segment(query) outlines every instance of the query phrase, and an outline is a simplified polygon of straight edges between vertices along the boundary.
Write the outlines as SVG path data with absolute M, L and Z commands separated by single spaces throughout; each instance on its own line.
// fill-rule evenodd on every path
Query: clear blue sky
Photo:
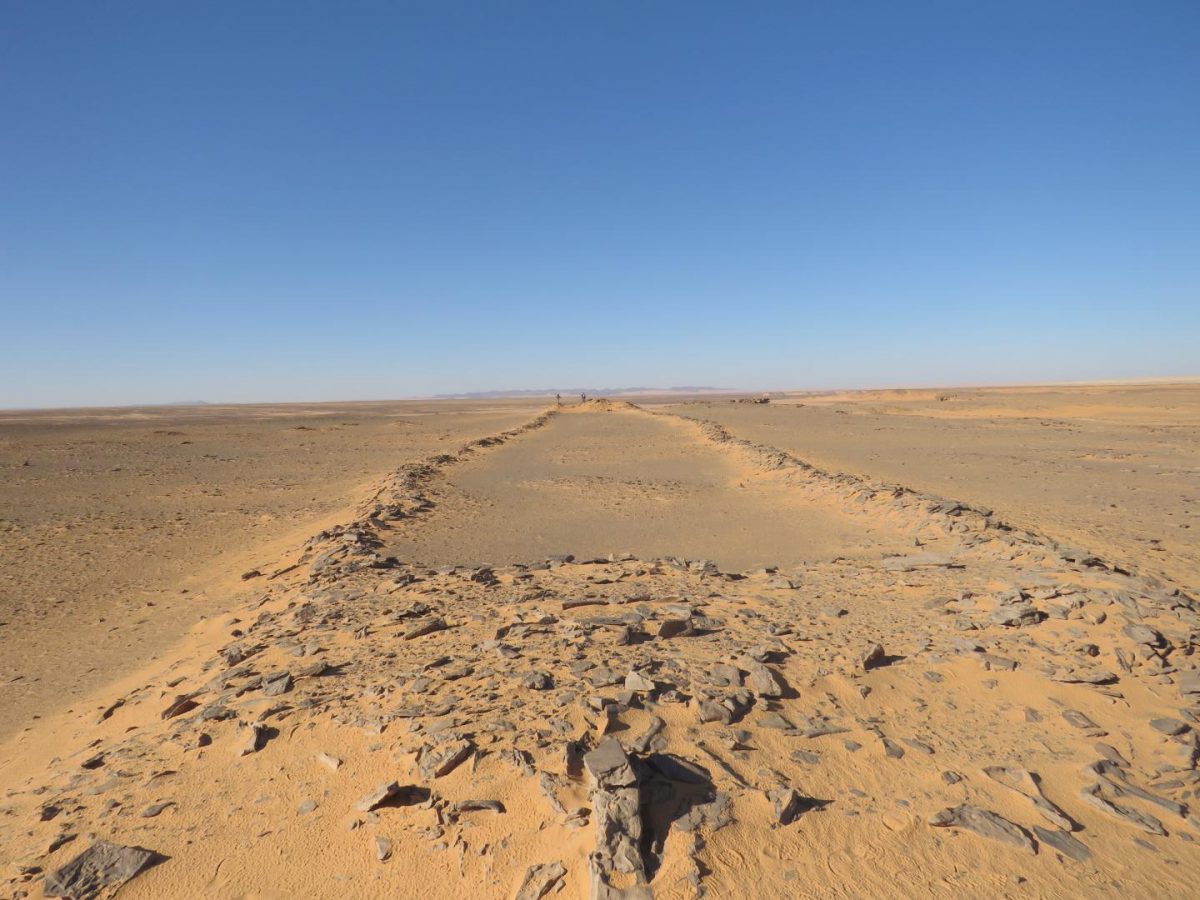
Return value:
M 1200 374 L 1200 2 L 690 2 L 91 2 L 5 0 L 0 18 L 0 406 L 394 397 L 489 388 L 704 384 L 750 388 L 942 384 Z

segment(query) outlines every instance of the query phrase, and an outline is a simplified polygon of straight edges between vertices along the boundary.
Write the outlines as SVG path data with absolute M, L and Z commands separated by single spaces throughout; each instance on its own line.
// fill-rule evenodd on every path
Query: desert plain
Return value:
M 1200 865 L 1200 383 L 1178 383 L 774 394 L 766 404 L 726 395 L 474 400 L 0 412 L 0 895 L 145 898 L 432 897 L 1195 897 Z

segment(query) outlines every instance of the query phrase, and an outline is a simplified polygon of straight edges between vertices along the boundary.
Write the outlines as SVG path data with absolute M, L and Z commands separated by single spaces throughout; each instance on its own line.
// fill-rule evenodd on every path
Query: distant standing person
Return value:
M 586 394 L 581 392 L 580 396 L 581 398 L 581 403 L 587 402 L 586 401 Z
M 562 401 L 561 397 L 561 393 L 556 393 L 556 399 L 557 405 L 561 406 Z

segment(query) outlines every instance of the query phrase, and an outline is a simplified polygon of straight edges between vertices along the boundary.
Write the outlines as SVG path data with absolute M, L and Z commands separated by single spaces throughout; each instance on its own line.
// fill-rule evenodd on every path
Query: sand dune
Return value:
M 871 410 L 840 399 L 817 409 L 716 403 L 645 407 L 599 401 L 565 409 L 458 411 L 453 426 L 392 443 L 373 433 L 353 459 L 365 467 L 391 453 L 391 471 L 340 480 L 344 508 L 315 507 L 306 541 L 279 534 L 243 550 L 259 575 L 228 571 L 206 619 L 113 668 L 85 697 L 38 696 L 40 715 L 0 747 L 0 836 L 8 895 L 83 894 L 86 880 L 123 897 L 628 897 L 1191 896 L 1200 855 L 1197 626 L 1187 535 L 1158 552 L 1136 541 L 1156 513 L 1152 489 L 1193 491 L 1187 416 L 1131 426 L 1074 424 L 1081 453 L 1106 444 L 1174 461 L 1162 481 L 1068 468 L 1061 434 L 971 413 L 947 420 L 873 396 Z M 65 622 L 29 616 L 4 627 L 4 650 L 49 646 Z M 1141 492 L 1124 521 L 1106 527 L 1085 493 L 1121 484 Z M 7 714 L 32 708 L 6 690 Z M 1100 402 L 1084 391 L 1066 400 L 1089 409 Z M 28 673 L 50 671 L 26 655 Z

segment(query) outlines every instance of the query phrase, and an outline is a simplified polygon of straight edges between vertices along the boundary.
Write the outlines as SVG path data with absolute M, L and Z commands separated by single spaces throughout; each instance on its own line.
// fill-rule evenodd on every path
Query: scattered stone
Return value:
M 535 865 L 529 868 L 515 896 L 515 900 L 540 900 L 548 895 L 559 886 L 566 874 L 566 869 L 559 861 L 555 863 Z
M 638 672 L 634 671 L 630 671 L 626 676 L 624 682 L 625 689 L 630 691 L 651 692 L 657 688 L 655 682 Z
M 447 775 L 460 765 L 474 750 L 473 743 L 464 739 L 459 739 L 437 746 L 421 755 L 419 766 L 423 775 L 428 778 L 438 778 Z
M 554 683 L 552 677 L 549 673 L 542 671 L 535 671 L 526 674 L 522 681 L 522 686 L 528 689 L 535 690 L 547 690 L 552 688 Z
M 746 686 L 760 697 L 775 698 L 782 697 L 783 688 L 775 674 L 765 665 L 755 662 L 743 660 L 741 665 L 747 672 Z
M 268 729 L 260 724 L 251 724 L 244 727 L 245 737 L 235 750 L 237 756 L 245 756 L 259 751 L 266 743 L 268 735 Z
M 1121 768 L 1129 768 L 1130 764 L 1116 748 L 1108 744 L 1102 742 L 1098 742 L 1092 746 L 1108 761 Z
M 1051 676 L 1052 680 L 1062 683 L 1078 683 L 1100 685 L 1111 684 L 1119 681 L 1119 676 L 1107 670 L 1093 669 L 1059 668 Z
M 649 721 L 645 730 L 637 737 L 630 742 L 631 749 L 638 753 L 646 753 L 650 748 L 653 740 L 665 727 L 665 721 L 661 718 L 657 716 L 652 716 Z
M 1164 636 L 1158 631 L 1146 625 L 1131 623 L 1123 627 L 1122 632 L 1136 643 L 1154 647 L 1164 646 L 1166 642 Z
M 1100 737 L 1108 734 L 1083 713 L 1073 709 L 1069 709 L 1062 712 L 1062 718 L 1075 728 L 1089 732 L 1090 736 Z
M 374 842 L 377 861 L 384 862 L 391 858 L 393 843 L 391 839 L 382 836 L 376 836 Z
M 1117 797 L 1133 797 L 1156 805 L 1179 817 L 1187 817 L 1187 807 L 1171 799 L 1159 796 L 1143 789 L 1132 783 L 1123 769 L 1105 760 L 1100 760 L 1085 767 L 1085 771 L 1102 779 L 1103 787 Z
M 369 812 L 401 794 L 402 787 L 395 781 L 382 784 L 358 801 L 355 806 L 356 810 L 363 812 Z
M 342 763 L 341 759 L 326 753 L 321 752 L 316 755 L 315 759 L 321 764 L 330 770 L 336 772 L 340 767 Z
M 880 644 L 876 643 L 868 647 L 859 657 L 859 665 L 864 671 L 876 667 L 886 659 L 884 648 Z
M 664 619 L 660 625 L 659 629 L 658 636 L 666 639 L 683 636 L 690 636 L 695 634 L 695 630 L 690 619 Z
M 775 824 L 779 826 L 785 826 L 791 823 L 803 810 L 805 806 L 805 800 L 794 788 L 786 787 L 778 787 L 767 792 L 767 796 L 772 804 Z
M 990 623 L 1008 627 L 1018 627 L 1036 624 L 1042 620 L 1043 614 L 1030 604 L 1023 603 L 1011 605 L 1003 605 L 994 610 L 989 619 Z
M 266 696 L 275 696 L 283 694 L 291 690 L 293 686 L 293 679 L 290 673 L 286 670 L 281 672 L 263 676 L 262 683 L 262 693 Z
M 169 705 L 161 712 L 161 720 L 167 720 L 187 712 L 193 709 L 199 705 L 194 699 L 195 693 L 177 695 Z
M 457 815 L 467 812 L 480 811 L 489 811 L 497 813 L 505 813 L 506 809 L 500 801 L 494 800 L 465 800 L 454 803 L 452 807 L 452 812 Z
M 1012 671 L 1018 668 L 1018 663 L 1014 660 L 989 653 L 978 653 L 977 658 L 985 670 L 992 671 Z
M 432 616 L 415 621 L 409 629 L 405 632 L 403 636 L 405 640 L 410 640 L 443 630 L 447 629 L 449 625 L 441 618 L 436 616 Z
M 778 713 L 769 712 L 757 717 L 756 724 L 760 727 L 775 730 L 781 730 L 788 731 L 796 729 L 794 724 Z

